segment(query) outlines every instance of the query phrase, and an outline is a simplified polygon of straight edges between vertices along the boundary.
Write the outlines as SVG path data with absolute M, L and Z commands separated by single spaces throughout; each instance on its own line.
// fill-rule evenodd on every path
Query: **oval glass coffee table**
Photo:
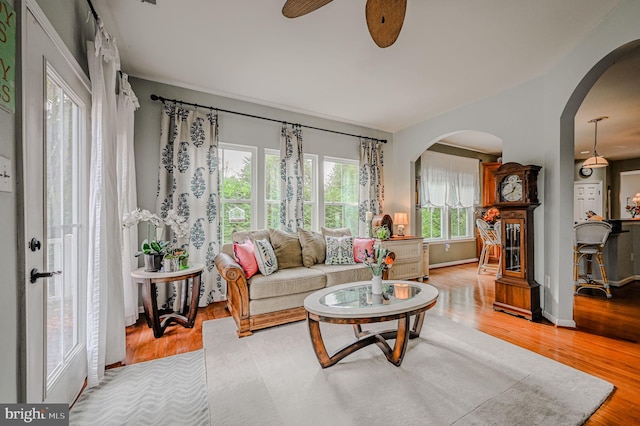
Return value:
M 417 282 L 388 280 L 383 282 L 383 295 L 371 295 L 371 282 L 364 281 L 329 287 L 318 291 L 306 297 L 304 304 L 307 314 L 307 322 L 313 347 L 319 362 L 323 368 L 332 366 L 348 355 L 362 348 L 375 343 L 385 355 L 388 361 L 397 366 L 401 365 L 409 340 L 418 337 L 421 331 L 425 312 L 436 304 L 439 292 L 434 286 Z M 333 355 L 329 355 L 325 346 L 320 329 L 320 322 L 335 324 L 348 324 L 353 325 L 356 340 L 337 350 Z M 371 332 L 362 330 L 361 324 L 389 321 L 398 319 L 397 329 Z M 389 339 L 395 339 L 393 350 L 388 343 Z M 413 327 L 409 327 L 411 316 L 415 316 Z

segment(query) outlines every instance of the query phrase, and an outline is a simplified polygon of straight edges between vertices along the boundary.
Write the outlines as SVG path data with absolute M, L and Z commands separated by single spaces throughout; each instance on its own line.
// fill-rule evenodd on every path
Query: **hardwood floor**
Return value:
M 578 329 L 557 328 L 546 320 L 536 323 L 493 310 L 492 305 L 494 298 L 494 276 L 488 274 L 476 275 L 477 263 L 453 267 L 432 269 L 428 282 L 441 290 L 437 305 L 431 310 L 465 325 L 476 329 L 603 379 L 615 385 L 616 389 L 612 395 L 588 421 L 585 425 L 624 425 L 637 424 L 640 414 L 640 349 L 638 342 L 640 338 L 640 282 L 636 282 L 618 289 L 612 289 L 613 299 L 605 299 L 603 292 L 575 297 L 575 318 Z M 203 321 L 229 316 L 222 301 L 199 310 L 194 329 L 188 329 L 178 326 L 170 326 L 162 338 L 155 339 L 143 316 L 135 326 L 127 327 L 127 356 L 125 364 L 131 364 L 195 350 L 202 348 L 201 330 Z

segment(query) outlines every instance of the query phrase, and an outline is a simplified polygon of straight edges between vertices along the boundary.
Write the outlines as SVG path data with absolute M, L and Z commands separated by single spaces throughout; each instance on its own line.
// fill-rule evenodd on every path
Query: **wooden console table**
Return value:
M 167 326 L 173 322 L 175 322 L 187 328 L 192 328 L 196 318 L 201 286 L 201 276 L 205 266 L 200 264 L 195 264 L 187 269 L 173 272 L 146 272 L 143 267 L 132 271 L 131 275 L 136 283 L 142 284 L 142 294 L 143 304 L 148 326 L 153 329 L 154 335 L 157 339 L 162 336 Z M 158 283 L 166 283 L 175 281 L 185 281 L 182 287 L 181 298 L 181 310 L 177 312 L 170 310 L 159 311 L 158 308 L 156 287 Z M 191 299 L 188 304 L 188 297 L 189 281 L 192 281 L 191 290 Z

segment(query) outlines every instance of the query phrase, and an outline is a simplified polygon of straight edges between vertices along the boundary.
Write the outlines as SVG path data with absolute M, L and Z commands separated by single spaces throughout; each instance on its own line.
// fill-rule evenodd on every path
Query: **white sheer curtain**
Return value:
M 134 112 L 140 106 L 137 98 L 128 81 L 128 76 L 124 73 L 120 73 L 117 106 L 118 174 L 120 179 L 118 188 L 119 208 L 119 218 L 137 208 L 136 174 L 135 169 L 134 140 Z M 122 227 L 122 240 L 123 244 L 122 257 L 122 277 L 125 326 L 134 325 L 138 318 L 138 294 L 137 285 L 131 281 L 131 271 L 137 268 L 138 262 L 135 254 L 138 249 L 138 237 L 136 227 Z
M 361 138 L 359 152 L 359 235 L 366 236 L 366 212 L 372 212 L 373 215 L 381 214 L 383 210 L 384 194 L 384 183 L 382 143 L 368 138 Z
M 303 205 L 304 201 L 304 158 L 302 140 L 302 130 L 300 125 L 292 125 L 291 130 L 284 123 L 281 130 L 280 147 L 280 158 L 281 196 L 280 221 L 282 229 L 288 232 L 296 232 L 298 228 L 304 228 L 304 223 Z
M 118 164 L 116 86 L 116 74 L 120 64 L 115 40 L 105 31 L 101 20 L 97 20 L 95 42 L 88 42 L 88 57 L 90 78 L 92 86 L 92 127 L 89 215 L 88 250 L 89 258 L 87 282 L 87 344 L 88 374 L 87 383 L 89 387 L 99 384 L 104 374 L 104 366 L 123 360 L 126 352 L 122 273 L 122 233 L 118 197 L 119 178 L 117 174 Z
M 421 195 L 422 205 L 427 207 L 471 207 L 479 203 L 479 160 L 427 151 L 421 155 Z

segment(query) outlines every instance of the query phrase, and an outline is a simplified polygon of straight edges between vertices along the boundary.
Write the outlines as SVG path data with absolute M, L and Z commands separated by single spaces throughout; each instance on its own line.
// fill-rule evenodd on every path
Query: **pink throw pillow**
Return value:
M 371 255 L 372 255 L 374 242 L 375 240 L 371 238 L 355 238 L 353 243 L 354 251 L 354 259 L 356 263 L 362 263 L 366 260 L 366 256 L 365 251 Z
M 245 273 L 247 280 L 258 272 L 258 265 L 255 257 L 254 248 L 254 244 L 248 239 L 241 243 L 233 243 L 233 247 L 234 253 L 236 260 L 242 268 Z

